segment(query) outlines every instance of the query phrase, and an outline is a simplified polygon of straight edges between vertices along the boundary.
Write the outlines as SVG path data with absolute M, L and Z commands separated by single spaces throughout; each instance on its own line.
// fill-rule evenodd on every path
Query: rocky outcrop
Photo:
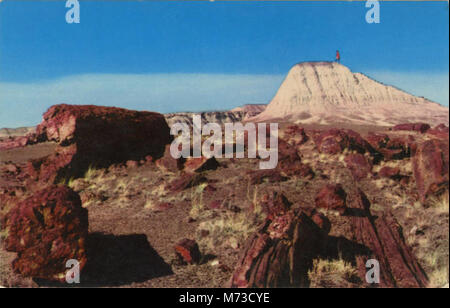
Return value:
M 29 127 L 9 128 L 1 128 L 0 131 L 0 138 L 5 138 L 14 137 L 25 136 L 31 134 L 35 132 L 36 127 L 32 126 L 34 127 Z
M 240 122 L 244 120 L 246 112 L 242 111 L 235 111 L 237 112 L 229 111 L 213 111 L 209 112 L 196 112 L 198 113 L 190 112 L 185 112 L 173 113 L 165 114 L 164 116 L 169 126 L 171 126 L 176 123 L 183 123 L 188 125 L 191 129 L 193 125 L 193 115 L 200 115 L 201 119 L 202 126 L 208 123 L 217 123 L 221 125 L 227 123 L 231 123 Z
M 448 189 L 449 183 L 449 145 L 448 140 L 434 139 L 423 142 L 420 144 L 414 154 L 412 162 L 413 162 L 413 170 L 417 188 L 421 201 L 424 202 L 429 195 L 438 194 Z
M 112 107 L 65 105 L 54 105 L 44 115 L 44 121 L 37 127 L 35 137 L 36 141 L 53 141 L 58 143 L 59 147 L 55 154 L 43 160 L 32 162 L 30 166 L 35 168 L 39 180 L 55 180 L 62 177 L 75 176 L 81 176 L 90 166 L 101 167 L 106 167 L 114 163 L 125 162 L 129 160 L 139 161 L 147 156 L 158 157 L 162 156 L 166 144 L 170 143 L 171 139 L 169 128 L 164 118 L 161 114 L 150 112 L 141 112 Z
M 9 137 L 4 140 L 0 140 L 0 151 L 5 150 L 26 146 L 28 143 L 28 137 L 26 136 L 20 136 L 16 137 Z
M 417 97 L 402 91 L 397 88 L 380 83 L 360 73 L 352 73 L 349 68 L 334 62 L 303 62 L 292 67 L 273 99 L 264 111 L 249 120 L 259 122 L 276 121 L 326 124 L 337 123 L 369 124 L 383 126 L 402 123 L 413 122 L 448 123 L 449 109 L 445 107 L 421 97 Z
M 246 104 L 246 105 L 232 109 L 231 111 L 234 112 L 244 113 L 244 120 L 256 116 L 265 110 L 267 106 L 266 104 Z
M 14 271 L 26 277 L 41 278 L 51 280 L 60 280 L 65 278 L 66 262 L 71 259 L 78 260 L 81 270 L 87 262 L 85 243 L 88 232 L 88 217 L 87 210 L 82 208 L 79 195 L 69 188 L 64 186 L 51 186 L 36 193 L 13 207 L 6 216 L 4 226 L 7 236 L 4 242 L 7 251 L 17 252 L 17 258 L 13 261 L 12 266 Z

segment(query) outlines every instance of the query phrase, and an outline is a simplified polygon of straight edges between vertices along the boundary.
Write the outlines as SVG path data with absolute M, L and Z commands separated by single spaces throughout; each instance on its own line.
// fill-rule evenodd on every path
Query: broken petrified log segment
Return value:
M 425 202 L 426 198 L 430 195 L 439 194 L 448 189 L 449 183 L 449 148 L 448 139 L 447 141 L 439 139 L 432 139 L 424 142 L 420 144 L 414 154 L 412 162 L 413 162 L 413 169 L 417 188 L 421 202 Z
M 297 125 L 290 125 L 285 129 L 283 138 L 290 144 L 294 146 L 298 146 L 303 144 L 308 141 L 308 137 L 306 133 L 304 128 Z
M 430 129 L 430 125 L 425 123 L 407 123 L 403 124 L 399 124 L 394 126 L 393 129 L 395 131 L 413 131 L 423 133 Z
M 7 251 L 17 252 L 17 258 L 13 261 L 12 266 L 14 271 L 26 277 L 40 278 L 50 280 L 59 280 L 64 279 L 66 270 L 66 262 L 71 259 L 77 260 L 81 270 L 85 265 L 87 260 L 85 248 L 85 243 L 88 232 L 88 214 L 86 209 L 82 208 L 79 195 L 68 187 L 62 186 L 51 186 L 47 188 L 37 192 L 32 196 L 17 204 L 5 217 L 5 227 L 7 234 L 4 244 Z
M 371 163 L 364 155 L 360 154 L 350 154 L 346 156 L 344 160 L 354 179 L 359 181 L 367 177 L 367 175 L 371 172 L 372 168 L 372 164 Z
M 315 198 L 315 204 L 317 208 L 321 208 L 329 210 L 333 210 L 338 211 L 342 216 L 346 211 L 347 207 L 346 202 L 347 195 L 343 188 L 341 184 L 327 184 L 319 191 Z
M 331 129 L 318 134 L 320 135 L 315 136 L 314 141 L 320 153 L 333 154 L 341 153 L 345 148 L 352 151 L 356 151 L 359 153 L 367 153 L 365 152 L 373 153 L 375 152 L 373 148 L 362 136 L 353 130 Z
M 367 141 L 371 144 L 373 148 L 383 156 L 384 160 L 393 160 L 391 159 L 400 160 L 411 156 L 411 151 L 415 145 L 415 140 L 413 136 L 404 136 L 392 138 L 385 134 L 379 134 L 370 132 L 367 137 Z
M 183 173 L 179 175 L 179 177 L 170 182 L 166 187 L 169 191 L 174 192 L 179 192 L 192 187 L 208 182 L 207 178 L 200 174 Z
M 279 170 L 275 169 L 268 169 L 266 170 L 251 170 L 246 173 L 248 178 L 251 185 L 261 184 L 265 182 L 274 183 L 282 182 L 287 180 L 287 178 L 282 175 L 281 174 Z
M 216 170 L 220 165 L 216 159 L 215 157 L 208 158 L 201 156 L 203 157 L 197 158 L 187 158 L 184 164 L 184 171 L 187 172 L 201 172 L 209 170 Z
M 175 245 L 174 249 L 178 258 L 182 263 L 189 264 L 197 264 L 199 263 L 201 258 L 201 254 L 197 243 L 193 240 L 185 238 Z
M 378 173 L 379 176 L 385 178 L 397 179 L 401 178 L 400 173 L 400 169 L 396 167 L 395 168 L 386 166 L 382 168 L 381 168 L 379 172 Z
M 370 255 L 360 255 L 356 256 L 356 260 L 360 276 L 364 280 L 367 272 L 366 263 L 370 258 L 379 261 L 380 287 L 424 287 L 428 285 L 428 280 L 423 270 L 418 263 L 411 250 L 406 244 L 402 232 L 402 228 L 390 213 L 384 214 L 380 217 L 375 217 L 371 215 L 369 210 L 370 204 L 367 198 L 361 190 L 351 201 L 353 215 L 351 218 L 352 227 L 355 241 L 359 244 L 363 245 L 370 250 Z
M 265 217 L 270 220 L 277 216 L 283 215 L 287 213 L 290 209 L 291 205 L 290 201 L 281 193 L 276 191 L 272 191 L 263 195 L 260 202 L 260 205 L 264 213 L 268 216 Z
M 164 153 L 162 157 L 157 160 L 156 161 L 156 166 L 161 170 L 165 172 L 170 172 L 175 173 L 179 171 L 183 168 L 183 164 L 185 160 L 185 159 L 181 157 L 178 159 L 173 158 L 170 152 L 170 145 L 166 145 Z
M 309 178 L 313 178 L 315 174 L 309 166 L 301 162 L 301 158 L 297 152 L 297 148 L 293 146 L 281 139 L 280 138 L 278 145 L 278 160 L 277 169 L 284 173 L 285 175 L 290 176 L 297 176 Z
M 56 141 L 59 145 L 57 154 L 48 157 L 38 165 L 53 165 L 58 167 L 35 170 L 41 180 L 40 172 L 45 172 L 42 178 L 52 180 L 53 176 L 47 176 L 50 171 L 58 172 L 56 178 L 75 176 L 82 176 L 90 166 L 105 167 L 115 163 L 120 163 L 132 160 L 138 161 L 149 155 L 155 158 L 161 157 L 164 152 L 166 146 L 172 139 L 169 128 L 162 114 L 152 112 L 134 111 L 120 108 L 86 105 L 82 106 L 61 104 L 52 106 L 44 114 L 44 121 L 37 126 L 35 140 L 40 141 Z
M 312 261 L 319 253 L 325 240 L 326 234 L 303 212 L 298 212 L 290 211 L 282 215 L 274 217 L 273 220 L 267 220 L 264 226 L 257 233 L 252 236 L 248 242 L 241 259 L 230 281 L 230 287 L 305 287 L 309 285 L 307 273 L 312 265 Z

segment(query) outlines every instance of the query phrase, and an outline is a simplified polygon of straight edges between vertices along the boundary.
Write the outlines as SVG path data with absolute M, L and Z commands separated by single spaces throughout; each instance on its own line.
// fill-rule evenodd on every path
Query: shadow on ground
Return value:
M 55 284 L 40 280 L 35 280 L 40 286 L 61 287 L 66 287 L 70 286 L 79 287 L 102 287 L 128 285 L 146 281 L 150 279 L 173 274 L 171 268 L 158 254 L 150 245 L 145 234 L 118 235 L 94 233 L 89 235 L 88 240 L 88 262 L 80 275 L 81 283 L 72 285 L 64 284 Z

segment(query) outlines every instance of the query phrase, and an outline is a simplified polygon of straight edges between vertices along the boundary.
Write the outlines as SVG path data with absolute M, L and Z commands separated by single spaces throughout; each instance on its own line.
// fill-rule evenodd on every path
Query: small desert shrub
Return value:
M 194 219 L 198 219 L 204 217 L 207 211 L 206 207 L 203 201 L 203 194 L 204 188 L 208 185 L 207 183 L 203 183 L 191 189 L 191 199 L 192 205 L 191 209 L 189 213 L 190 217 Z
M 359 278 L 357 269 L 351 264 L 341 259 L 337 260 L 331 260 L 315 259 L 313 262 L 313 267 L 308 273 L 308 277 L 310 280 L 310 286 L 314 288 L 351 287 L 359 287 L 362 283 L 361 279 Z
M 90 165 L 84 175 L 84 178 L 88 181 L 90 181 L 94 179 L 98 174 L 98 170 L 92 165 Z

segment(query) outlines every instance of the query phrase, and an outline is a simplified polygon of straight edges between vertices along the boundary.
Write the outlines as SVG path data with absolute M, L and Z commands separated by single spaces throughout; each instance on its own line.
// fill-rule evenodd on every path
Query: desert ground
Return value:
M 297 286 L 307 287 L 374 287 L 364 281 L 363 256 L 372 254 L 386 259 L 382 269 L 391 271 L 382 286 L 393 287 L 448 287 L 449 245 L 448 169 L 443 189 L 422 199 L 418 191 L 411 148 L 430 140 L 442 140 L 448 144 L 448 131 L 438 138 L 434 131 L 394 130 L 390 127 L 349 125 L 339 128 L 342 132 L 350 129 L 365 138 L 371 134 L 387 134 L 391 140 L 401 141 L 401 145 L 380 157 L 354 146 L 353 141 L 333 153 L 322 147 L 319 136 L 337 127 L 330 125 L 294 125 L 286 123 L 280 126 L 280 138 L 289 157 L 280 156 L 279 166 L 272 171 L 258 170 L 259 159 L 202 159 L 185 162 L 182 166 L 166 153 L 159 159 L 130 160 L 104 167 L 89 166 L 81 175 L 74 177 L 60 177 L 55 180 L 56 185 L 69 187 L 79 194 L 83 208 L 87 209 L 89 226 L 86 242 L 87 262 L 81 274 L 81 286 L 114 287 L 222 287 L 241 283 L 236 277 L 252 244 L 252 239 L 274 214 L 273 207 L 287 207 L 291 210 L 309 214 L 321 229 L 322 246 L 317 254 L 311 255 L 300 272 L 291 274 L 303 276 Z M 22 175 L 29 162 L 54 155 L 60 145 L 54 141 L 46 141 L 0 151 L 0 160 L 3 216 L 21 200 L 25 200 L 43 185 Z M 0 253 L 0 285 L 9 287 L 68 286 L 63 283 L 37 277 L 25 277 L 12 269 L 11 264 L 18 254 L 1 248 Z M 361 193 L 368 198 L 370 220 L 378 237 L 381 255 L 365 241 L 371 236 L 358 228 L 365 216 L 352 205 L 360 203 Z M 320 207 L 318 196 L 326 185 L 338 185 L 347 193 L 346 205 Z M 186 262 L 173 248 L 183 239 L 191 239 L 198 244 L 200 256 L 196 262 Z M 280 278 L 244 281 L 249 286 L 295 286 Z M 283 253 L 268 262 L 269 276 L 283 276 L 281 272 L 270 266 L 271 261 L 283 265 Z M 358 153 L 367 160 L 361 165 L 349 166 L 353 163 L 345 158 Z M 377 221 L 386 216 L 395 221 L 395 228 L 377 226 Z M 3 229 L 2 238 L 8 237 L 8 231 Z M 386 233 L 397 234 L 390 238 Z

